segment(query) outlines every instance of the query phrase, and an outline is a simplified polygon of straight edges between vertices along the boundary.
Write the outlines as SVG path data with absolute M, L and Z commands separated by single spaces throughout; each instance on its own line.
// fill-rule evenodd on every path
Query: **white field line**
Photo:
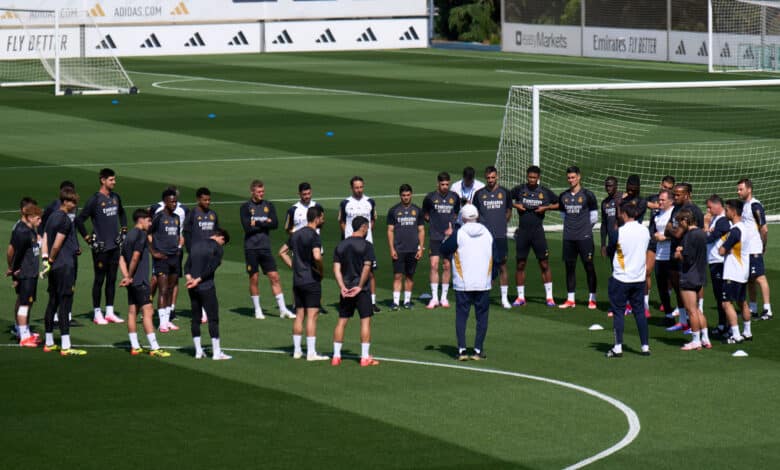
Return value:
M 586 466 L 603 459 L 623 449 L 631 444 L 639 434 L 641 427 L 639 418 L 636 412 L 626 404 L 615 398 L 592 389 L 565 381 L 538 376 L 502 370 L 469 367 L 453 364 L 382 357 L 377 356 L 376 359 L 394 363 L 451 369 L 471 372 L 505 376 L 541 382 L 566 388 L 589 395 L 603 401 L 617 409 L 626 417 L 628 424 L 628 431 L 620 441 L 596 454 L 564 468 L 564 470 L 575 470 Z M 286 355 L 285 351 L 262 349 L 240 348 L 221 348 L 225 351 Z M 114 345 L 88 345 L 73 345 L 74 347 L 112 349 L 123 349 Z M 165 346 L 160 346 L 166 349 L 183 350 L 189 347 Z M 19 347 L 18 344 L 0 344 L 0 347 Z M 346 355 L 342 357 L 355 358 L 359 356 Z
M 417 97 L 366 92 L 352 90 L 336 89 L 281 84 L 264 82 L 242 81 L 204 77 L 173 74 L 141 72 L 131 71 L 131 74 L 149 75 L 153 76 L 170 77 L 180 79 L 187 81 L 197 80 L 210 81 L 218 83 L 250 85 L 263 86 L 312 92 L 320 92 L 392 99 L 452 105 L 482 107 L 505 109 L 504 105 L 484 103 Z M 167 81 L 163 82 L 156 82 L 151 85 L 156 88 L 165 89 L 160 83 L 170 83 L 173 81 Z M 186 90 L 189 91 L 198 91 L 198 89 Z

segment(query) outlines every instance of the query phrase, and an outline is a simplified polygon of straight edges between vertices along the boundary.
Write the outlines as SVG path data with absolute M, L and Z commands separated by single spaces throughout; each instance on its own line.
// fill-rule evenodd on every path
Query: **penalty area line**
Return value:
M 375 358 L 382 361 L 401 364 L 441 368 L 511 377 L 545 383 L 562 387 L 591 396 L 605 402 L 620 411 L 626 418 L 628 425 L 628 431 L 620 441 L 592 456 L 586 458 L 564 468 L 564 470 L 576 470 L 608 457 L 629 446 L 637 437 L 641 429 L 640 421 L 636 412 L 622 401 L 598 391 L 576 384 L 556 379 L 496 369 L 470 367 L 454 364 L 383 357 L 376 356 Z M 232 348 L 222 348 L 223 351 L 284 355 L 289 355 L 289 352 L 273 349 Z M 115 345 L 90 345 L 74 345 L 74 347 L 109 349 L 126 349 Z M 172 346 L 160 346 L 165 349 L 178 350 L 192 349 L 190 347 Z M 18 344 L 0 344 L 0 347 L 19 347 Z M 344 355 L 345 358 L 360 358 L 355 355 Z

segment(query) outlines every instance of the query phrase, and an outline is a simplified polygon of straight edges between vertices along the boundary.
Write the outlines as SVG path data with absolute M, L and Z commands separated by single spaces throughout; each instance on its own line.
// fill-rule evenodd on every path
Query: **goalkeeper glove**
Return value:
M 39 275 L 40 279 L 45 279 L 51 269 L 51 263 L 47 256 L 42 257 L 42 262 L 40 271 Z

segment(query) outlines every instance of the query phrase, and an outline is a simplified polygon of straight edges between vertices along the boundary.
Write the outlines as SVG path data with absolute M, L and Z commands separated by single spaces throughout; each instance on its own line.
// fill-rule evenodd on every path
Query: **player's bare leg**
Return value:
M 271 271 L 267 273 L 270 284 L 272 293 L 276 299 L 280 314 L 280 318 L 288 318 L 293 319 L 297 316 L 287 308 L 280 280 L 279 273 L 276 271 Z

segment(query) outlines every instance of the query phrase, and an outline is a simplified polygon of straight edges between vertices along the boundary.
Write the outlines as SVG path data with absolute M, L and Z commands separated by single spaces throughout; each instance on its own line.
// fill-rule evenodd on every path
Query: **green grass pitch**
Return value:
M 48 89 L 0 89 L 0 230 L 8 236 L 23 194 L 48 204 L 62 179 L 74 180 L 84 201 L 98 186 L 98 169 L 108 166 L 118 171 L 117 191 L 130 209 L 156 202 L 167 184 L 179 185 L 184 203 L 193 203 L 195 188 L 208 185 L 222 223 L 234 235 L 217 279 L 221 307 L 222 343 L 235 356 L 231 362 L 194 361 L 188 329 L 189 303 L 183 291 L 178 303 L 181 331 L 158 336 L 162 345 L 176 349 L 169 360 L 129 356 L 125 325 L 95 326 L 90 323 L 91 259 L 83 254 L 73 315 L 85 326 L 72 329 L 73 340 L 90 351 L 85 358 L 66 358 L 11 346 L 13 292 L 8 281 L 0 291 L 2 346 L 0 350 L 0 469 L 29 465 L 64 468 L 308 468 L 437 469 L 562 468 L 582 462 L 619 444 L 620 450 L 590 464 L 591 468 L 779 468 L 778 425 L 780 410 L 776 396 L 780 382 L 778 324 L 757 321 L 754 342 L 740 346 L 750 357 L 732 358 L 735 347 L 716 344 L 712 351 L 685 353 L 678 350 L 687 338 L 664 330 L 654 291 L 650 358 L 639 356 L 635 325 L 628 320 L 625 358 L 608 361 L 602 355 L 612 342 L 606 299 L 607 261 L 598 258 L 599 311 L 546 309 L 536 263 L 529 262 L 528 306 L 501 310 L 495 289 L 486 348 L 489 360 L 454 369 L 454 309 L 427 311 L 419 301 L 411 312 L 388 312 L 391 278 L 384 220 L 402 182 L 413 185 L 416 204 L 435 186 L 437 172 L 447 169 L 456 180 L 466 164 L 480 169 L 495 162 L 508 87 L 515 84 L 600 82 L 613 79 L 675 81 L 711 79 L 704 67 L 457 51 L 410 51 L 286 54 L 129 59 L 122 61 L 142 93 L 136 96 L 55 98 Z M 297 183 L 308 180 L 327 212 L 323 236 L 327 259 L 338 240 L 337 205 L 349 192 L 348 179 L 357 173 L 366 179 L 366 194 L 377 199 L 378 298 L 383 311 L 375 317 L 371 352 L 385 360 L 380 367 L 362 369 L 350 359 L 340 366 L 291 360 L 290 321 L 279 319 L 267 281 L 261 276 L 262 305 L 270 317 L 263 321 L 253 319 L 243 259 L 237 206 L 249 197 L 248 182 L 259 177 L 281 216 L 296 198 Z M 318 350 L 330 354 L 337 293 L 331 274 L 324 282 L 324 303 L 331 313 L 319 319 Z M 556 299 L 565 295 L 559 234 L 550 234 Z M 774 234 L 770 227 L 770 246 L 766 259 L 770 285 L 780 289 Z M 349 324 L 344 347 L 348 354 L 359 353 L 358 327 Z M 32 312 L 33 327 L 42 332 L 45 283 Z M 428 290 L 427 264 L 419 265 L 414 297 Z M 639 421 L 630 423 L 625 413 L 587 389 L 621 401 Z M 279 263 L 288 304 L 291 300 L 291 274 Z M 118 289 L 116 306 L 122 316 L 126 311 L 126 291 Z M 566 175 L 546 175 L 546 183 L 562 189 Z M 711 323 L 717 318 L 709 290 L 704 304 Z M 579 278 L 578 300 L 585 299 L 584 275 Z M 604 332 L 587 331 L 593 322 L 606 326 Z M 277 248 L 286 238 L 278 230 L 273 238 Z

